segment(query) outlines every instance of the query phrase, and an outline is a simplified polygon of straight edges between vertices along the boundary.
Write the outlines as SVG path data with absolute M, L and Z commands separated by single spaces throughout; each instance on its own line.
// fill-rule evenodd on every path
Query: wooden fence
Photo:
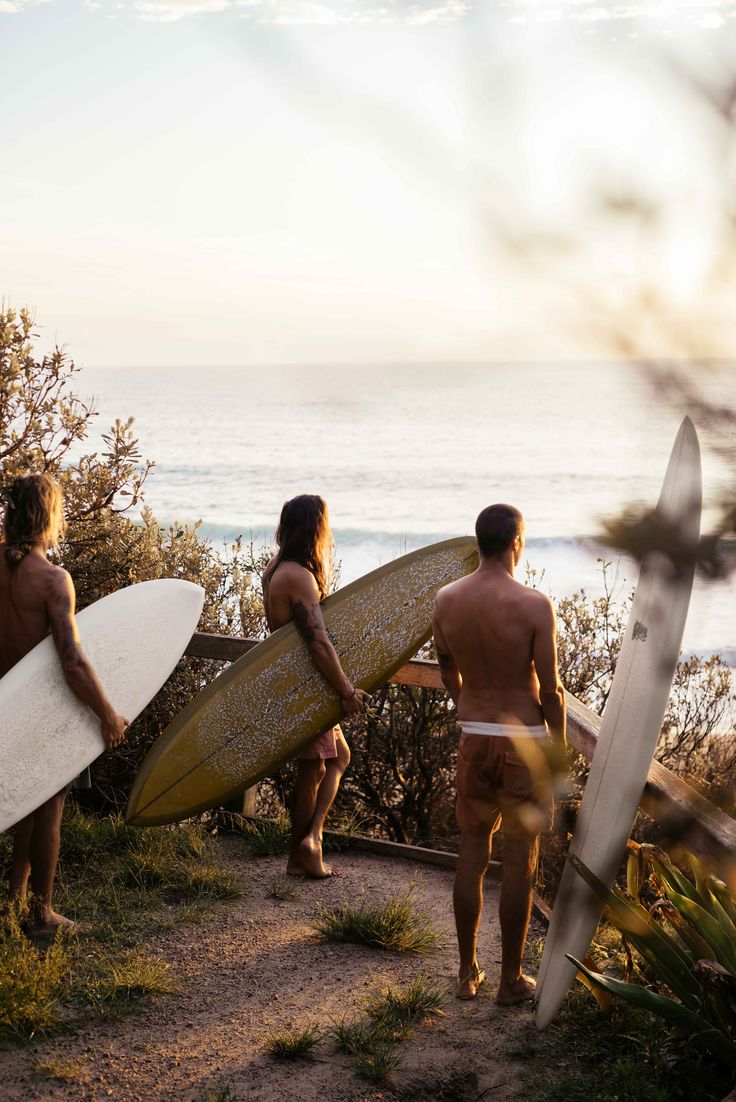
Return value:
M 650 769 L 641 805 L 646 814 L 662 825 L 669 838 L 681 840 L 700 857 L 733 860 L 736 853 L 736 821 L 729 816 L 676 775 L 655 760 Z M 589 762 L 593 756 L 601 724 L 601 717 L 567 692 L 568 740 Z M 190 656 L 233 662 L 258 644 L 259 640 L 211 634 L 195 633 L 185 653 Z M 401 668 L 390 679 L 391 683 L 443 690 L 438 665 L 433 661 L 415 659 Z M 433 863 L 442 864 L 455 855 L 438 853 Z M 417 849 L 384 842 L 382 848 L 390 846 L 402 852 Z

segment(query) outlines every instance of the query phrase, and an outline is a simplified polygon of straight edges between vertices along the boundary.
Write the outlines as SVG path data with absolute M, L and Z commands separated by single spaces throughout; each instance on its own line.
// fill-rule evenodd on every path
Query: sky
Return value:
M 0 0 L 0 94 L 4 108 L 0 189 L 0 295 L 7 304 L 33 307 L 45 343 L 63 342 L 78 363 L 96 366 L 487 361 L 611 357 L 637 326 L 637 354 L 729 356 L 734 348 L 733 273 L 723 261 L 725 203 L 732 181 L 723 133 L 692 80 L 717 82 L 736 72 L 736 3 L 593 4 L 582 0 L 423 0 Z M 637 306 L 654 288 L 665 324 L 645 325 Z

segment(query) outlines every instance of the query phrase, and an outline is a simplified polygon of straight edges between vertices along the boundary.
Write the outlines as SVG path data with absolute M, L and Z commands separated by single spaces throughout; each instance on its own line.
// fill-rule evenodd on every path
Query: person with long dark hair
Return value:
M 78 698 L 95 712 L 100 720 L 102 735 L 108 750 L 121 743 L 128 723 L 114 710 L 82 649 L 75 619 L 75 590 L 69 573 L 49 561 L 48 555 L 64 534 L 63 496 L 59 485 L 45 472 L 16 478 L 2 493 L 4 509 L 3 540 L 0 544 L 0 678 L 51 632 L 67 683 Z M 77 924 L 52 909 L 52 892 L 60 844 L 60 826 L 66 789 L 56 794 L 16 825 L 10 876 L 11 899 L 25 903 L 29 881 L 32 891 L 25 928 L 29 934 L 50 934 L 60 927 L 73 927 Z
M 304 638 L 320 671 L 339 697 L 346 717 L 356 714 L 370 697 L 351 683 L 344 672 L 324 622 L 320 605 L 329 592 L 332 551 L 332 542 L 327 505 L 320 496 L 298 495 L 284 504 L 276 534 L 277 552 L 266 567 L 263 578 L 264 605 L 269 629 L 273 631 L 293 620 Z M 291 808 L 292 837 L 287 866 L 287 874 L 323 878 L 334 875 L 334 870 L 323 862 L 322 837 L 325 820 L 350 760 L 350 752 L 340 726 L 336 726 L 320 736 L 298 756 L 297 780 Z

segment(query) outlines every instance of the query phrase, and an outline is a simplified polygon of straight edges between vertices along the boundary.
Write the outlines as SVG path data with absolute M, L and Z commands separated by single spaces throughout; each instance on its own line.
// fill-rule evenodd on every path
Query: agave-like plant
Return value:
M 602 974 L 569 956 L 589 985 L 654 1014 L 686 1033 L 692 1042 L 710 1053 L 732 1081 L 736 1071 L 736 899 L 724 882 L 706 872 L 696 857 L 690 857 L 694 883 L 675 866 L 661 849 L 629 843 L 631 851 L 627 865 L 627 891 L 610 890 L 573 854 L 569 858 L 577 872 L 606 904 L 606 915 L 642 959 L 644 976 L 653 981 L 657 989 Z M 642 889 L 648 877 L 657 889 L 657 900 L 647 908 L 640 900 Z

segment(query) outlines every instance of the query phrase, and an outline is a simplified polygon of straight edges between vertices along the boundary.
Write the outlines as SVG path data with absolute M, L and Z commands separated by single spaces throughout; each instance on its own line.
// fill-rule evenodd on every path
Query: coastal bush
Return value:
M 62 346 L 41 357 L 34 349 L 39 336 L 31 312 L 0 305 L 0 484 L 35 469 L 53 474 L 64 490 L 67 533 L 55 556 L 72 574 L 80 608 L 123 586 L 162 577 L 182 578 L 202 584 L 206 595 L 200 630 L 257 637 L 266 633 L 258 577 L 269 554 L 239 540 L 221 551 L 200 535 L 199 525 L 173 524 L 163 529 L 144 503 L 145 484 L 155 464 L 142 458 L 132 416 L 117 420 L 103 435 L 102 449 L 85 451 L 85 442 L 96 415 L 93 401 L 80 398 L 75 392 L 79 370 Z M 124 743 L 116 752 L 104 755 L 93 766 L 94 784 L 91 801 L 99 811 L 124 807 L 132 780 L 145 753 L 171 719 L 221 667 L 215 662 L 184 658 L 155 699 L 131 727 Z

